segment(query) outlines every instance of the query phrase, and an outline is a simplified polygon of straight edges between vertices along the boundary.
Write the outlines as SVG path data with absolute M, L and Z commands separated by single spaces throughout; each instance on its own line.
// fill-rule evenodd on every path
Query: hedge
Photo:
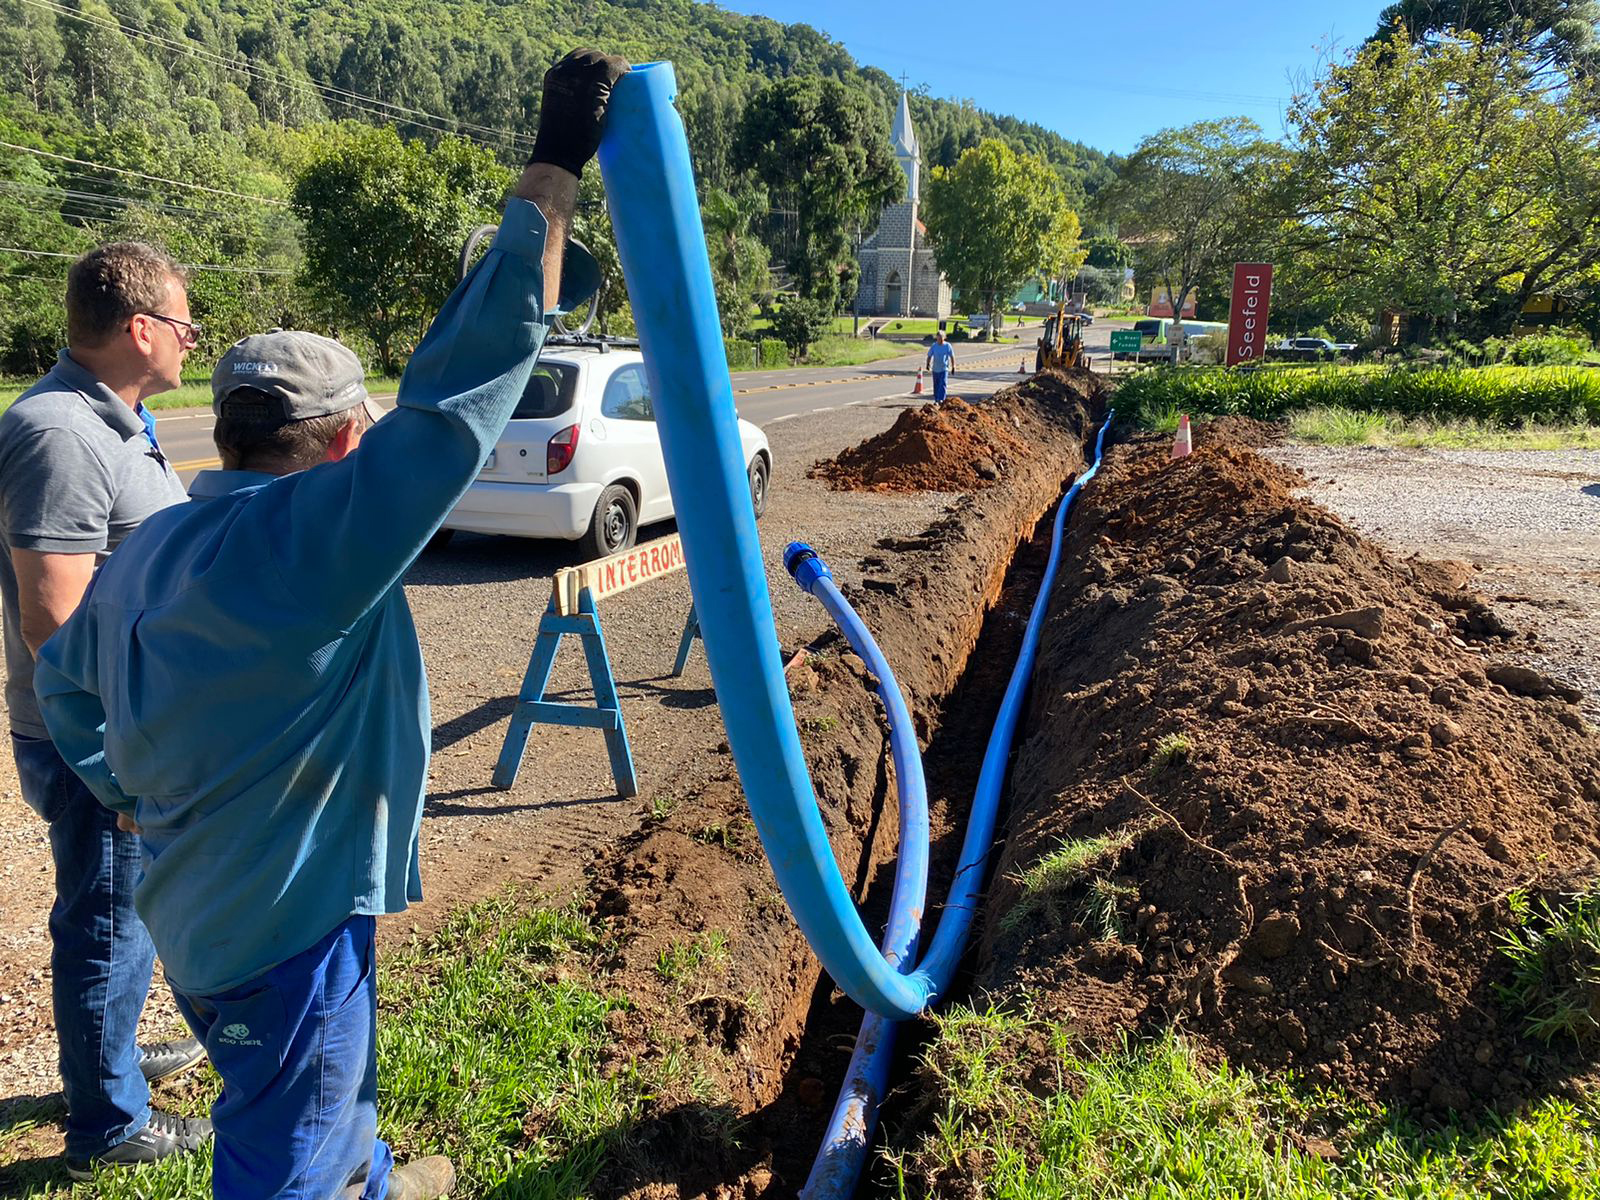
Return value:
M 1274 421 L 1292 411 L 1328 406 L 1436 419 L 1469 419 L 1505 426 L 1533 423 L 1585 422 L 1600 425 L 1600 369 L 1502 366 L 1483 368 L 1405 368 L 1370 370 L 1359 368 L 1291 369 L 1149 368 L 1121 381 L 1116 389 L 1116 408 L 1131 417 L 1146 417 L 1162 411 L 1240 415 Z
M 725 340 L 725 353 L 730 367 L 739 368 L 762 367 L 784 367 L 789 365 L 788 349 L 781 340 L 763 337 L 759 342 L 743 339 Z

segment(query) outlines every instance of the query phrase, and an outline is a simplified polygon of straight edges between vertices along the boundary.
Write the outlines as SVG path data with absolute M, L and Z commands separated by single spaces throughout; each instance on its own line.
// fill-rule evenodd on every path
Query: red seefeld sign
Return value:
M 1265 360 L 1267 324 L 1274 265 L 1268 263 L 1237 263 L 1234 268 L 1226 365 L 1231 366 Z

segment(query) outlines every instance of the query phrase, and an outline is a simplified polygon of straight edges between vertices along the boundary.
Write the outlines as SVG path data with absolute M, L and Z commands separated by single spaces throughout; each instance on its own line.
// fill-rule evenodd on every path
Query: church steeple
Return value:
M 908 182 L 907 199 L 914 202 L 919 194 L 920 172 L 920 149 L 909 111 L 908 93 L 902 92 L 899 106 L 892 128 L 892 141 L 896 156 L 906 175 Z

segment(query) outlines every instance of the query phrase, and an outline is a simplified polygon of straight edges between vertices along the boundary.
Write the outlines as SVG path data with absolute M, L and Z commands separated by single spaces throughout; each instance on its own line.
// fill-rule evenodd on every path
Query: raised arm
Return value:
M 367 432 L 355 454 L 270 484 L 292 491 L 290 520 L 275 519 L 279 505 L 262 505 L 262 538 L 288 588 L 304 604 L 342 630 L 357 621 L 403 574 L 479 471 L 523 392 L 547 332 L 547 316 L 583 302 L 599 282 L 593 259 L 567 244 L 580 173 L 598 145 L 611 86 L 628 66 L 622 59 L 577 50 L 547 73 L 540 128 L 532 156 L 509 201 L 492 248 L 453 292 L 409 362 L 400 386 L 397 409 Z

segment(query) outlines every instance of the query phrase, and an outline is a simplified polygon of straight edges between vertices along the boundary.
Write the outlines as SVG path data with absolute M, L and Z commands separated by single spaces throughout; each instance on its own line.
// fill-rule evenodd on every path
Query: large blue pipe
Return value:
M 840 874 L 815 800 L 785 683 L 736 422 L 736 415 L 686 137 L 674 105 L 677 88 L 670 63 L 637 66 L 619 81 L 612 95 L 599 159 L 621 261 L 654 397 L 660 438 L 704 643 L 730 746 L 759 836 L 785 900 L 826 971 L 854 1001 L 882 1015 L 905 1020 L 921 1012 L 928 993 L 889 963 L 873 943 Z
M 933 944 L 917 973 L 926 981 L 931 996 L 940 995 L 949 985 L 969 934 L 979 888 L 984 877 L 1009 756 L 1036 659 L 1043 624 L 1060 559 L 1065 523 L 1075 497 L 1100 468 L 1105 438 L 1115 412 L 1109 411 L 1096 439 L 1094 462 L 1075 482 L 1059 504 L 1052 527 L 1051 548 L 1013 672 L 987 745 L 959 864 Z M 847 1071 L 820 1150 L 801 1195 L 802 1200 L 847 1200 L 854 1192 L 868 1154 L 889 1075 L 897 1023 L 869 1011 L 862 1022 Z

